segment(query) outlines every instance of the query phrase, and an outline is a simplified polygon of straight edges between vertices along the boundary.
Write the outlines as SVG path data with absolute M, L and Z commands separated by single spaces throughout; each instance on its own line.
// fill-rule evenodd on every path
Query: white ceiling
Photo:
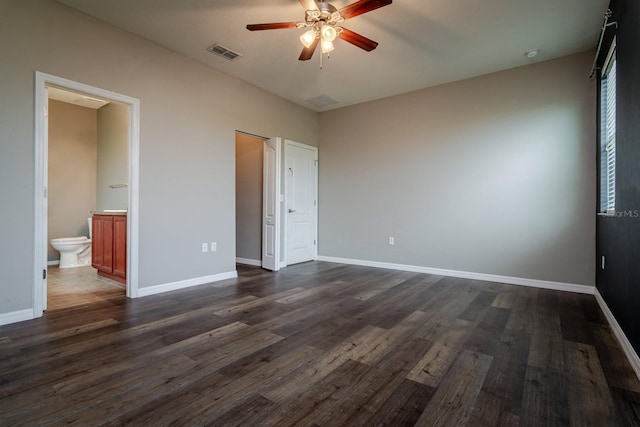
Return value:
M 315 111 L 323 111 L 555 58 L 595 48 L 609 0 L 396 0 L 390 5 L 346 21 L 342 25 L 378 42 L 379 46 L 369 53 L 338 39 L 335 50 L 320 69 L 319 51 L 309 62 L 297 61 L 302 47 L 298 37 L 306 30 L 292 29 L 251 32 L 245 29 L 247 24 L 304 20 L 304 10 L 296 0 L 57 0 L 85 13 L 157 43 L 218 70 L 234 76 Z M 210 53 L 205 49 L 217 42 L 244 55 L 231 62 Z M 324 107 L 315 107 L 307 100 L 325 95 L 339 102 Z M 523 52 L 535 48 L 540 49 L 540 54 L 531 60 Z M 354 0 L 336 0 L 331 3 L 339 9 Z

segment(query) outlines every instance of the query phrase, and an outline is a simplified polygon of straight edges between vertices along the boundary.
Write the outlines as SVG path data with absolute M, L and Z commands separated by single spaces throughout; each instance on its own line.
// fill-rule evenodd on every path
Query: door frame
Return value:
M 128 145 L 129 181 L 128 186 L 129 194 L 127 218 L 127 276 L 126 295 L 131 298 L 138 298 L 138 282 L 139 276 L 138 265 L 139 223 L 139 162 L 140 100 L 132 97 L 67 79 L 42 72 L 35 71 L 34 127 L 35 163 L 34 235 L 33 284 L 33 317 L 41 317 L 47 306 L 47 279 L 42 270 L 46 271 L 47 266 L 48 176 L 48 135 L 46 130 L 48 126 L 48 100 L 47 87 L 50 85 L 127 105 L 129 113 Z
M 318 147 L 316 147 L 290 140 L 284 139 L 284 145 L 283 156 L 284 158 L 282 172 L 283 170 L 284 190 L 283 188 L 284 198 L 284 202 L 282 212 L 286 211 L 288 204 L 288 180 L 286 177 L 286 171 L 288 170 L 290 160 L 289 156 L 290 151 L 289 147 L 296 147 L 313 151 L 315 155 L 315 189 L 314 200 L 316 201 L 313 212 L 313 231 L 315 243 L 313 253 L 313 261 L 317 260 L 318 248 L 318 204 L 319 206 L 318 193 L 319 186 L 318 179 Z M 282 246 L 283 256 L 283 261 L 280 267 L 286 267 L 288 264 L 288 225 L 287 216 L 283 215 L 282 223 L 283 229 L 283 242 Z

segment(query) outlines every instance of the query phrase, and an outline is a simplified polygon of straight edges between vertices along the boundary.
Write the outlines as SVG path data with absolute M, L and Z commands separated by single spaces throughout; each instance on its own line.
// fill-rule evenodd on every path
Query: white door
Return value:
M 286 264 L 293 264 L 317 259 L 317 248 L 317 148 L 290 141 L 285 141 L 286 206 L 285 208 L 286 222 Z
M 280 186 L 281 142 L 280 138 L 273 138 L 264 141 L 263 164 L 263 225 L 262 230 L 263 234 L 262 267 L 269 270 L 275 271 L 279 270 L 280 255 Z

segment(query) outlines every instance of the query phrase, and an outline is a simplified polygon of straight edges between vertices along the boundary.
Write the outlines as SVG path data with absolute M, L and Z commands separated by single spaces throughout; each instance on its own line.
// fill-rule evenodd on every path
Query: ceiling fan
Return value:
M 320 44 L 322 53 L 328 53 L 334 50 L 333 42 L 337 37 L 366 51 L 372 51 L 377 47 L 378 43 L 359 34 L 338 25 L 346 20 L 382 7 L 391 4 L 393 0 L 360 0 L 339 9 L 323 0 L 298 0 L 305 9 L 305 22 L 288 22 L 257 24 L 249 24 L 246 28 L 251 31 L 297 28 L 310 28 L 300 38 L 304 47 L 298 60 L 305 61 L 311 59 L 318 45 Z

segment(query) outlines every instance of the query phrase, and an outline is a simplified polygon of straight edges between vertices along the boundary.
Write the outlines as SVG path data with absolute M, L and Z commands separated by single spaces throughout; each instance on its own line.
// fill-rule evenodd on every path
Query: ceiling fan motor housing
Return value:
M 330 25 L 335 25 L 340 22 L 344 21 L 344 19 L 336 7 L 328 3 L 322 2 L 318 4 L 318 9 L 306 10 L 305 17 L 306 22 L 307 26 L 311 26 L 318 22 L 323 22 Z

